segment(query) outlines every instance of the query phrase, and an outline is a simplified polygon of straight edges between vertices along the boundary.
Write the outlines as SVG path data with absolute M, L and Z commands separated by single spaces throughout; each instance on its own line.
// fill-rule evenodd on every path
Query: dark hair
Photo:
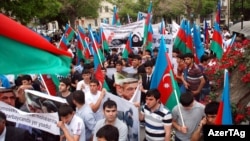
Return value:
M 117 105 L 115 101 L 109 99 L 107 100 L 103 103 L 103 109 L 108 108 L 112 108 L 113 107 L 117 108 Z
M 62 78 L 60 81 L 60 82 L 65 84 L 66 86 L 70 86 L 71 84 L 71 82 L 69 78 Z
M 181 51 L 177 48 L 174 48 L 172 52 L 179 54 L 180 52 Z
M 148 60 L 144 63 L 144 67 L 153 67 L 154 65 L 152 61 Z
M 80 60 L 80 62 L 85 63 L 85 61 L 82 57 Z
M 96 137 L 100 138 L 104 138 L 108 141 L 118 141 L 119 139 L 119 132 L 118 128 L 112 125 L 106 124 L 108 125 L 105 125 L 98 130 L 96 134 Z
M 117 60 L 116 62 L 116 66 L 118 64 L 122 66 L 123 66 L 123 64 L 122 60 Z
M 85 95 L 83 91 L 81 90 L 77 90 L 73 92 L 72 95 L 73 101 L 74 99 L 77 103 L 81 104 L 84 104 L 85 102 Z
M 96 79 L 91 79 L 89 83 L 93 83 L 97 84 L 98 87 L 99 85 L 99 81 Z
M 21 77 L 21 81 L 22 80 L 32 81 L 32 77 L 29 75 L 24 75 Z
M 143 51 L 139 50 L 137 54 L 143 54 Z
M 5 112 L 4 114 L 1 110 L 0 112 L 0 120 L 2 120 L 6 121 L 6 117 Z
M 83 69 L 82 72 L 82 74 L 90 74 L 91 73 L 89 69 Z
M 58 109 L 54 102 L 50 100 L 46 100 L 42 102 L 42 105 L 46 107 L 48 112 L 50 113 L 53 112 L 57 112 L 58 110 Z
M 63 104 L 59 107 L 58 112 L 58 113 L 60 117 L 64 117 L 68 115 L 73 113 L 74 110 L 73 109 L 70 105 L 66 104 Z
M 178 58 L 182 59 L 183 61 L 184 59 L 184 55 L 182 54 L 178 54 L 177 57 Z
M 194 100 L 194 98 L 192 94 L 187 92 L 188 93 L 185 93 L 181 94 L 180 99 L 180 103 L 185 107 L 191 106 L 190 105 Z
M 144 51 L 147 52 L 151 55 L 151 50 L 147 49 Z
M 185 55 L 184 53 L 184 58 L 189 58 L 193 59 L 194 57 L 195 56 L 191 53 L 186 53 Z
M 159 49 L 155 48 L 154 47 L 153 52 L 158 52 L 158 50 Z
M 12 92 L 14 95 L 14 92 L 12 88 L 0 88 L 0 95 L 1 93 L 5 93 Z
M 218 111 L 219 106 L 219 102 L 215 101 L 213 101 L 211 102 L 206 105 L 204 110 L 206 115 L 216 115 Z
M 105 67 L 101 67 L 101 71 L 102 70 L 108 71 L 107 70 Z
M 160 99 L 161 95 L 159 91 L 157 90 L 159 89 L 151 89 L 146 92 L 146 97 L 150 97 L 153 96 L 156 100 Z
M 200 59 L 201 64 L 202 63 L 207 61 L 211 58 L 207 55 L 202 55 Z
M 141 56 L 139 55 L 135 55 L 134 54 L 133 59 L 142 60 Z

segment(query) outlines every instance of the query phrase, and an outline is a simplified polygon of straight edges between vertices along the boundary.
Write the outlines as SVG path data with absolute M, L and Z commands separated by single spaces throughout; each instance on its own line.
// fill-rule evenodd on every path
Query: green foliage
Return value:
M 46 17 L 55 17 L 58 13 L 61 6 L 61 3 L 56 0 L 18 0 L 12 1 L 6 0 L 2 2 L 1 3 L 0 8 L 8 12 L 6 14 L 13 17 L 13 16 L 22 23 L 25 24 L 29 23 L 34 17 L 37 17 L 39 19 Z
M 206 0 L 202 0 L 202 10 L 201 8 L 199 12 L 201 17 L 207 17 L 208 18 L 209 14 L 210 16 L 212 12 L 213 13 L 216 9 L 217 0 L 208 0 L 210 1 Z
M 237 22 L 241 20 L 242 10 L 243 12 L 244 18 L 244 20 L 249 20 L 250 18 L 249 11 L 250 13 L 250 5 L 249 0 L 236 0 L 231 0 L 231 20 L 235 22 Z M 243 1 L 243 11 L 242 9 L 242 1 Z

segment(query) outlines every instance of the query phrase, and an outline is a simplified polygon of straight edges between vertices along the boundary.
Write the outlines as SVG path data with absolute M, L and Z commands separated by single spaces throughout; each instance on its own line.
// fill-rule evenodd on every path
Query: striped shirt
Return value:
M 172 115 L 170 111 L 164 107 L 161 103 L 160 108 L 153 112 L 152 113 L 146 104 L 142 109 L 142 114 L 144 114 L 145 120 L 145 124 L 146 140 L 149 141 L 164 141 L 165 139 L 165 131 L 164 126 L 171 126 L 172 124 Z
M 187 79 L 186 79 L 189 84 L 189 88 L 187 88 L 191 91 L 194 91 L 198 89 L 199 86 L 201 81 L 200 79 L 203 78 L 203 74 L 200 68 L 195 64 L 190 68 L 188 68 L 187 73 Z

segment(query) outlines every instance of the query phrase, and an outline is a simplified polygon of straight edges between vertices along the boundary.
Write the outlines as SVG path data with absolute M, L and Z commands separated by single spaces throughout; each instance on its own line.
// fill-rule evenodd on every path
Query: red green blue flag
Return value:
M 57 48 L 41 36 L 33 31 L 0 13 L 0 61 L 0 74 L 69 74 L 72 57 L 70 53 Z
M 225 69 L 224 74 L 224 86 L 222 95 L 221 100 L 219 106 L 219 107 L 215 121 L 215 124 L 218 125 L 231 125 L 233 124 L 232 119 L 232 113 L 230 99 L 230 91 L 229 76 L 228 71 L 229 70 Z
M 164 39 L 162 35 L 160 43 L 160 47 L 156 62 L 155 68 L 152 77 L 151 81 L 155 83 L 151 83 L 150 88 L 150 89 L 157 88 L 161 94 L 161 98 L 160 99 L 163 104 L 169 109 L 172 110 L 172 109 L 177 103 L 180 95 L 180 91 L 176 81 L 172 72 L 172 68 L 171 64 L 169 60 L 168 54 L 166 50 L 165 40 Z

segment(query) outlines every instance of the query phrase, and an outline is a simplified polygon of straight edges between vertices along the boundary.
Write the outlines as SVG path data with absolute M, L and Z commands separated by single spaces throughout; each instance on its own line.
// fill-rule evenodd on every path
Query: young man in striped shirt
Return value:
M 172 122 L 172 116 L 171 112 L 167 109 L 165 107 L 162 103 L 161 105 L 160 98 L 161 94 L 160 93 L 157 89 L 150 89 L 152 90 L 148 90 L 146 94 L 146 103 L 142 108 L 140 114 L 140 120 L 145 120 L 145 136 L 146 136 L 144 140 L 147 141 L 170 141 L 171 136 Z

